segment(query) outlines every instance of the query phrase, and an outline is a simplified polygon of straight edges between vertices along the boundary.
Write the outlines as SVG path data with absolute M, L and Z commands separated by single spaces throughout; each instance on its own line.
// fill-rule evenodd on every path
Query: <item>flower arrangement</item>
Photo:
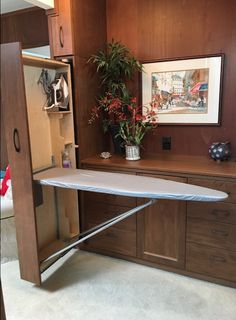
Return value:
M 140 146 L 143 139 L 148 130 L 154 129 L 157 125 L 157 117 L 156 106 L 154 103 L 150 103 L 150 106 L 143 108 L 137 104 L 137 98 L 131 98 L 129 104 L 123 104 L 120 98 L 109 95 L 104 98 L 100 102 L 97 106 L 92 109 L 90 123 L 99 118 L 102 112 L 105 111 L 109 115 L 109 119 L 113 119 L 119 126 L 119 131 L 117 135 L 121 137 L 126 145 L 133 145 Z M 145 115 L 142 113 L 142 109 L 146 109 Z
M 155 110 L 155 104 L 151 103 L 149 107 L 145 106 L 145 107 L 138 106 L 136 98 L 133 98 L 128 108 L 128 114 L 123 114 L 120 118 L 120 127 L 118 135 L 123 139 L 126 145 L 131 145 L 140 146 L 143 139 L 145 135 L 148 131 L 157 127 L 157 113 Z M 142 109 L 146 108 L 145 114 L 142 113 Z

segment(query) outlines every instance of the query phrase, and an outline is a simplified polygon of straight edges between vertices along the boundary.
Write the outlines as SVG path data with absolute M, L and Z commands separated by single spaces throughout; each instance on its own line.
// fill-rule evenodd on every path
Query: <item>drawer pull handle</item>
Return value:
M 15 128 L 13 131 L 13 142 L 15 150 L 15 151 L 19 153 L 21 148 L 20 147 L 20 142 L 19 133 L 17 129 Z
M 62 26 L 60 26 L 59 33 L 59 39 L 61 48 L 65 47 L 64 46 L 64 37 L 63 30 Z
M 213 229 L 212 232 L 212 234 L 224 237 L 227 237 L 229 235 L 228 232 L 227 232 L 223 230 L 221 230 Z
M 226 218 L 230 216 L 230 212 L 226 210 L 222 210 L 214 209 L 212 212 L 212 214 L 218 218 Z
M 226 259 L 225 258 L 220 256 L 215 256 L 213 255 L 209 257 L 209 260 L 216 262 L 226 262 Z

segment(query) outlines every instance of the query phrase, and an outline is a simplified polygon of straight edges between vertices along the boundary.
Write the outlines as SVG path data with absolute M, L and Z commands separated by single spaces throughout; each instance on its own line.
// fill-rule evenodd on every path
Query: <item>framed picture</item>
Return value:
M 178 124 L 215 125 L 219 125 L 220 119 L 221 90 L 222 84 L 223 54 L 200 57 L 191 57 L 182 59 L 161 61 L 143 63 L 142 82 L 142 97 L 143 113 L 145 114 L 148 108 L 154 108 L 158 115 L 158 123 L 163 124 Z

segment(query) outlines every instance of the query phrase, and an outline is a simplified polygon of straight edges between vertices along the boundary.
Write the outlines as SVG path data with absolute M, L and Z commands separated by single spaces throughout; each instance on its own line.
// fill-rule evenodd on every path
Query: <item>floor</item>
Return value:
M 144 266 L 95 254 L 73 250 L 69 255 L 45 272 L 42 286 L 38 287 L 20 279 L 19 274 L 18 261 L 12 261 L 1 265 L 1 272 L 7 320 L 81 320 L 165 320 L 236 320 L 236 290 L 207 282 L 186 277 Z

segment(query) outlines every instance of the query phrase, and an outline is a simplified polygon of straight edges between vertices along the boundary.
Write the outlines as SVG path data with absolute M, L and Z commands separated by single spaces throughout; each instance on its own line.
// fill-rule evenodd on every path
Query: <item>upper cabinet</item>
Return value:
M 49 34 L 51 53 L 51 57 L 55 57 L 57 60 L 66 59 L 71 61 L 72 71 L 74 102 L 74 113 L 76 137 L 76 142 L 80 145 L 78 163 L 80 166 L 80 160 L 92 155 L 100 153 L 104 150 L 104 142 L 102 130 L 99 126 L 90 126 L 88 123 L 90 116 L 89 110 L 94 106 L 95 100 L 98 94 L 98 89 L 99 85 L 97 77 L 91 72 L 92 66 L 87 63 L 89 56 L 90 56 L 103 48 L 106 42 L 106 0 L 55 0 L 55 9 L 47 11 L 49 30 Z
M 72 55 L 76 55 L 86 60 L 87 61 L 88 57 L 104 47 L 106 40 L 106 0 L 55 0 L 55 8 L 47 11 L 49 32 L 49 38 L 51 49 L 51 57 L 62 57 Z
M 48 11 L 48 18 L 49 34 L 51 49 L 51 55 L 55 57 L 66 56 L 74 54 L 73 43 L 73 38 L 72 15 L 72 7 L 71 0 L 55 0 L 55 8 Z

